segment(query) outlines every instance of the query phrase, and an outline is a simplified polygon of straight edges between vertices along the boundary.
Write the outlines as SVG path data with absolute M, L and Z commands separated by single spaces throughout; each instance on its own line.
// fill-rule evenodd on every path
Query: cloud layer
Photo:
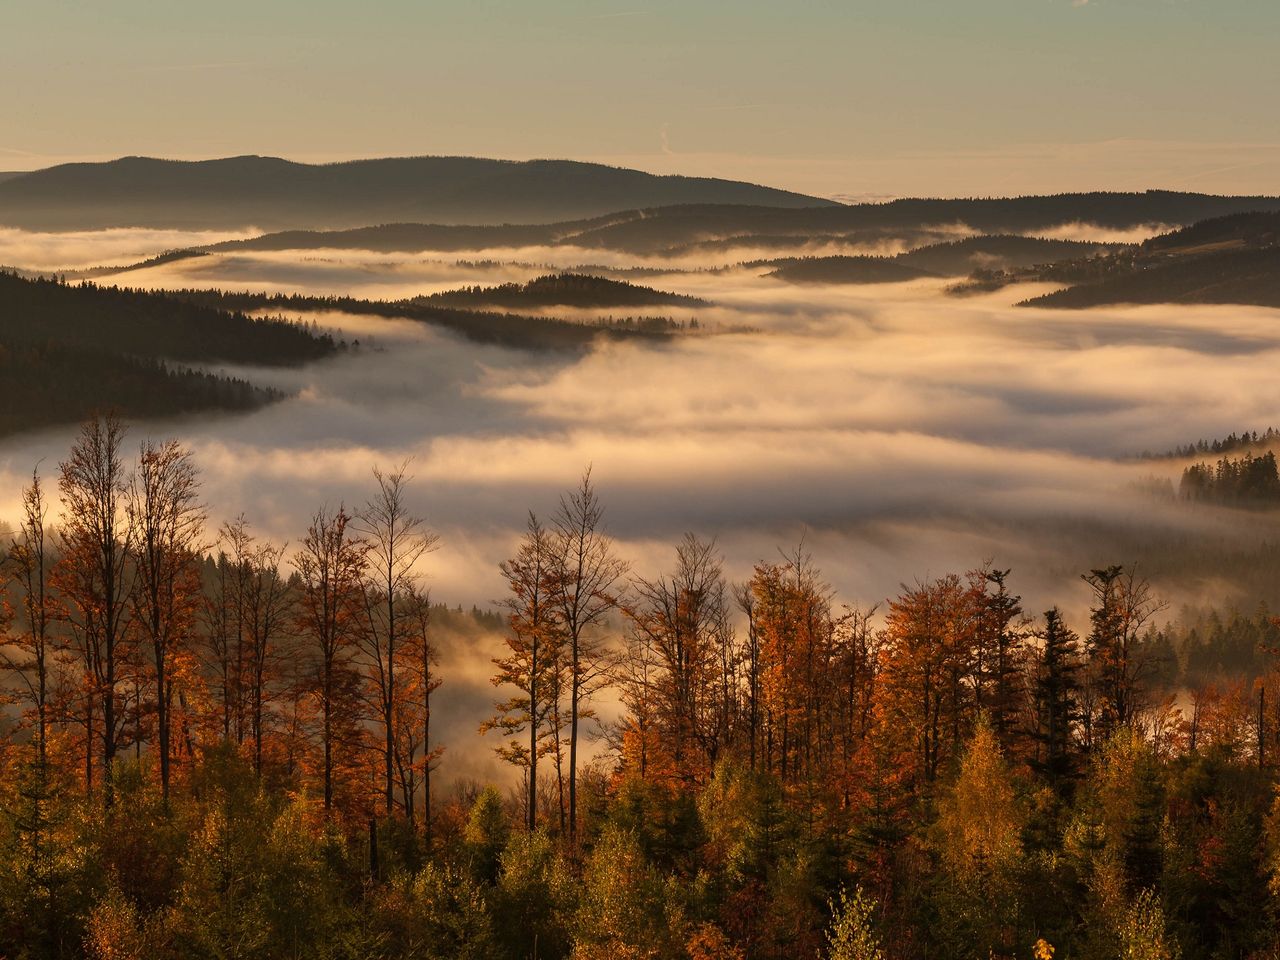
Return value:
M 741 270 L 671 276 L 656 285 L 713 300 L 715 307 L 680 312 L 710 329 L 753 331 L 681 337 L 662 345 L 603 342 L 583 354 L 549 355 L 478 346 L 416 323 L 336 314 L 308 315 L 363 342 L 359 353 L 294 371 L 232 370 L 297 393 L 293 398 L 251 415 L 136 426 L 132 436 L 177 434 L 196 449 L 211 515 L 220 520 L 244 511 L 262 533 L 296 542 L 320 504 L 360 504 L 372 491 L 371 467 L 413 458 L 413 504 L 444 537 L 424 568 L 438 600 L 486 606 L 503 593 L 497 564 L 511 553 L 529 508 L 546 515 L 590 463 L 621 549 L 643 576 L 654 576 L 670 563 L 672 545 L 686 529 L 718 538 L 734 578 L 802 538 L 843 600 L 871 605 L 895 594 L 901 581 L 963 569 L 989 559 L 1014 569 L 1013 583 L 1034 611 L 1058 602 L 1078 612 L 1085 600 L 1076 575 L 1091 566 L 1135 560 L 1157 563 L 1163 553 L 1252 546 L 1279 533 L 1273 520 L 1155 499 L 1141 488 L 1152 478 L 1176 481 L 1180 464 L 1129 460 L 1133 454 L 1274 424 L 1280 404 L 1280 331 L 1275 310 L 1228 307 L 1150 307 L 1071 312 L 1013 308 L 1031 289 L 958 300 L 946 297 L 939 282 L 853 287 L 791 287 Z M 322 261 L 283 256 L 169 264 L 151 277 L 168 285 L 219 284 L 299 290 L 413 293 L 475 281 L 474 275 L 419 258 L 384 268 L 385 259 L 348 251 Z M 0 443 L 0 518 L 14 518 L 19 486 L 37 460 L 52 474 L 75 433 L 69 427 Z M 489 655 L 473 645 L 455 652 L 459 702 L 481 710 Z M 1171 600 L 1193 601 L 1227 586 L 1204 579 L 1164 583 Z M 512 265 L 495 272 L 522 280 L 536 270 Z

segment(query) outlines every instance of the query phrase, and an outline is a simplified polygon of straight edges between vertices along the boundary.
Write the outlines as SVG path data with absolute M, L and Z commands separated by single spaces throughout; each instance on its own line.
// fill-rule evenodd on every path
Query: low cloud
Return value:
M 752 332 L 680 337 L 662 344 L 602 341 L 582 354 L 531 353 L 478 345 L 416 322 L 328 313 L 306 315 L 363 343 L 359 352 L 297 370 L 227 369 L 296 394 L 255 414 L 135 425 L 130 438 L 175 434 L 193 446 L 204 477 L 204 496 L 217 523 L 244 511 L 261 534 L 296 543 L 318 505 L 360 505 L 374 490 L 370 469 L 413 457 L 412 505 L 442 534 L 442 546 L 422 567 L 436 599 L 452 604 L 488 606 L 504 593 L 498 565 L 516 546 L 528 509 L 547 516 L 590 463 L 621 551 L 645 577 L 667 569 L 673 544 L 686 529 L 718 538 L 730 577 L 749 577 L 751 565 L 803 540 L 843 601 L 880 604 L 904 582 L 992 561 L 1015 568 L 1012 583 L 1034 612 L 1058 602 L 1079 618 L 1087 598 L 1077 575 L 1092 566 L 1141 559 L 1175 603 L 1250 599 L 1247 585 L 1211 580 L 1215 570 L 1247 569 L 1249 552 L 1280 535 L 1275 518 L 1157 499 L 1142 491 L 1150 478 L 1176 483 L 1181 462 L 1131 460 L 1130 455 L 1273 424 L 1280 405 L 1280 331 L 1275 310 L 1238 307 L 1143 307 L 1074 312 L 1012 307 L 1035 290 L 1019 289 L 959 300 L 947 297 L 940 280 L 873 286 L 794 287 L 737 270 L 673 276 L 659 286 L 712 299 L 716 306 L 683 313 L 711 329 L 751 328 Z M 389 258 L 385 270 L 355 252 L 312 261 L 283 255 L 244 261 L 263 273 L 241 281 L 300 291 L 407 290 L 426 282 L 475 282 L 438 263 Z M 0 443 L 0 519 L 16 517 L 18 490 L 37 461 L 52 475 L 75 435 L 70 426 Z M 458 737 L 471 734 L 492 694 L 485 682 L 497 638 L 460 640 L 449 661 Z M 226 280 L 226 265 L 170 264 L 152 276 L 173 287 Z M 487 776 L 488 753 L 471 749 L 456 769 Z M 526 267 L 501 267 L 497 274 L 518 277 Z

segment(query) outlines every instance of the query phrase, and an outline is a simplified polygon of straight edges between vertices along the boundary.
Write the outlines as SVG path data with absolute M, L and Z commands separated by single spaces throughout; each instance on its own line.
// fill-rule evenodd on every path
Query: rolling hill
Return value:
M 1017 279 L 1077 281 L 1072 286 L 1026 301 L 1024 305 L 1069 308 L 1082 308 L 1119 304 L 1186 303 L 1280 306 L 1280 212 L 1255 212 L 1210 219 L 1150 239 L 1142 244 L 1084 264 L 1070 261 L 1031 271 Z
M 1078 241 L 1049 239 L 1014 235 L 997 235 L 974 237 L 926 246 L 898 255 L 895 262 L 928 271 L 937 275 L 964 276 L 978 269 L 1016 269 L 1073 258 L 1091 257 L 1103 252 L 1116 249 L 1116 245 Z
M 534 308 L 552 306 L 567 306 L 587 308 L 668 306 L 698 307 L 710 305 L 707 301 L 694 297 L 662 291 L 639 285 L 603 277 L 570 273 L 562 273 L 538 277 L 524 284 L 510 283 L 489 287 L 474 286 L 415 298 L 414 303 L 461 307 Z
M 260 250 L 348 248 L 384 252 L 451 251 L 538 246 L 570 246 L 613 250 L 639 255 L 713 254 L 730 246 L 776 249 L 788 243 L 879 243 L 899 237 L 916 246 L 939 242 L 938 226 L 947 226 L 952 237 L 958 228 L 973 234 L 1034 236 L 1084 223 L 1117 231 L 1189 224 L 1208 218 L 1257 211 L 1280 211 L 1280 197 L 1232 197 L 1151 191 L 1143 193 L 1093 193 L 1000 199 L 904 200 L 848 206 L 775 207 L 741 204 L 688 204 L 629 210 L 540 224 L 448 223 L 410 223 L 401 215 L 385 224 L 333 231 L 276 232 L 211 248 Z M 0 217 L 3 212 L 4 184 L 0 184 Z

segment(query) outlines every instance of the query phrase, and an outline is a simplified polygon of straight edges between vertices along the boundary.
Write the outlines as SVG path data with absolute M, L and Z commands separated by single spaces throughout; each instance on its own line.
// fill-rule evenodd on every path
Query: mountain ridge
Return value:
M 838 206 L 834 201 L 750 183 L 715 178 L 649 174 L 642 171 L 572 160 L 498 160 L 474 157 L 390 157 L 314 165 L 275 157 L 245 155 L 193 161 L 131 156 L 108 161 L 67 163 L 0 179 L 0 225 L 43 230 L 98 229 L 114 227 L 236 229 L 252 226 L 265 230 L 350 228 L 380 222 L 430 220 L 446 223 L 523 223 L 588 218 L 619 210 L 701 202 L 809 207 Z

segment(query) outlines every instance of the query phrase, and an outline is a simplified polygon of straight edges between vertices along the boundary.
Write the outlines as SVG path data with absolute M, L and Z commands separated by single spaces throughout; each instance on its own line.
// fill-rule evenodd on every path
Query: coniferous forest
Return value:
M 179 440 L 139 439 L 112 415 L 86 421 L 66 458 L 21 490 L 22 516 L 4 547 L 3 673 L 7 710 L 0 764 L 0 953 L 16 957 L 761 958 L 1068 957 L 1215 958 L 1276 956 L 1280 902 L 1280 625 L 1265 611 L 1170 627 L 1153 586 L 1123 562 L 1081 572 L 1088 614 L 1023 609 L 1015 572 L 990 564 L 909 582 L 882 609 L 849 605 L 834 595 L 802 545 L 730 582 L 717 544 L 692 533 L 672 545 L 666 569 L 636 570 L 618 550 L 589 470 L 549 516 L 534 517 L 500 572 L 508 587 L 501 616 L 474 612 L 474 627 L 491 631 L 493 714 L 472 737 L 443 742 L 432 698 L 452 678 L 440 669 L 440 621 L 467 616 L 431 600 L 421 575 L 440 539 L 409 506 L 415 495 L 407 468 L 376 469 L 350 506 L 323 506 L 290 546 L 260 535 L 244 515 L 211 530 L 195 457 Z M 483 785 L 449 776 L 451 758 L 494 749 L 511 770 L 506 782 Z

